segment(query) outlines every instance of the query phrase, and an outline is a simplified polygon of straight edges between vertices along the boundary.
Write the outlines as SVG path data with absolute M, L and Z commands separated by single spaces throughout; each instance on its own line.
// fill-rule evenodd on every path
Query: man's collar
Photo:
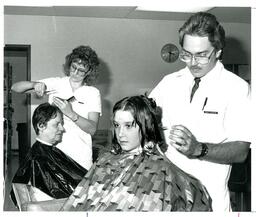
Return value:
M 212 70 L 210 71 L 204 76 L 202 78 L 204 82 L 209 80 L 209 81 L 213 82 L 212 81 L 217 79 L 220 75 L 223 68 L 223 64 L 218 60 L 215 65 L 214 68 L 210 69 Z
M 223 65 L 218 59 L 215 65 L 205 76 L 201 77 L 201 80 L 205 82 L 205 81 L 209 80 L 212 81 L 212 79 L 215 79 L 219 77 L 223 68 L 225 67 Z M 194 83 L 194 77 L 187 66 L 186 66 L 185 70 L 186 69 L 188 73 L 184 73 L 186 77 L 189 81 L 193 81 Z
M 38 138 L 36 138 L 36 140 L 46 145 L 50 146 L 54 146 L 54 145 L 48 142 L 42 140 Z

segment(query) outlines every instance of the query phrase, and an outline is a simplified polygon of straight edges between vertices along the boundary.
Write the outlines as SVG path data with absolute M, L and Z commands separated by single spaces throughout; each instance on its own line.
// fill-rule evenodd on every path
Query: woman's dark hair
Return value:
M 73 62 L 77 62 L 83 64 L 86 69 L 87 67 L 88 71 L 84 79 L 84 83 L 86 83 L 88 85 L 92 85 L 95 81 L 98 75 L 98 71 L 99 61 L 98 57 L 96 53 L 91 47 L 82 45 L 77 47 L 72 50 L 72 53 L 68 54 L 65 59 L 65 63 L 63 66 L 65 75 L 69 76 L 70 74 L 70 67 Z
M 114 118 L 116 111 L 120 110 L 125 111 L 129 111 L 133 115 L 135 123 L 139 126 L 140 131 L 141 135 L 141 148 L 145 151 L 144 147 L 146 143 L 151 142 L 155 146 L 156 144 L 163 145 L 163 138 L 161 133 L 160 120 L 159 116 L 161 115 L 159 108 L 156 104 L 154 100 L 143 95 L 139 95 L 141 96 L 136 96 L 126 97 L 116 103 L 113 108 L 113 118 Z M 114 150 L 116 153 L 120 153 L 122 151 L 115 134 L 115 132 L 113 129 L 113 139 L 112 141 Z
M 182 48 L 183 46 L 184 37 L 186 34 L 188 35 L 205 37 L 206 36 L 216 51 L 223 49 L 225 45 L 225 32 L 222 26 L 220 25 L 215 16 L 209 13 L 203 12 L 198 12 L 191 16 L 184 24 L 179 30 L 179 42 Z
M 39 133 L 38 125 L 47 125 L 48 121 L 55 118 L 57 115 L 57 113 L 60 113 L 62 116 L 62 114 L 61 110 L 57 107 L 49 104 L 50 103 L 43 103 L 39 105 L 35 110 L 32 117 L 32 121 L 33 127 L 36 133 L 37 136 Z

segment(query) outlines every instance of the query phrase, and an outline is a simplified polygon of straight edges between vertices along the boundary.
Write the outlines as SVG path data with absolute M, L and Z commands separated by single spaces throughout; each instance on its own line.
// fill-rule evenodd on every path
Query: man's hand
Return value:
M 171 143 L 172 146 L 176 148 L 179 152 L 185 155 L 189 158 L 195 158 L 201 154 L 202 148 L 202 144 L 199 142 L 197 140 L 193 134 L 185 127 L 181 125 L 174 125 L 170 131 L 170 135 L 169 136 Z

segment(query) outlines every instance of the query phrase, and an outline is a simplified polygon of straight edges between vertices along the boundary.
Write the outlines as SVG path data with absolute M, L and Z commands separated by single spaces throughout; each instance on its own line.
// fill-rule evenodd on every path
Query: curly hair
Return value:
M 95 81 L 97 79 L 98 73 L 99 60 L 98 57 L 96 53 L 91 47 L 82 45 L 73 49 L 72 52 L 65 57 L 65 63 L 63 66 L 65 75 L 69 76 L 70 74 L 70 67 L 73 62 L 79 62 L 81 61 L 82 63 L 88 70 L 87 74 L 84 79 L 84 83 L 85 83 L 88 85 L 92 85 Z
M 184 24 L 179 30 L 179 42 L 182 47 L 183 47 L 184 36 L 187 34 L 190 35 L 200 36 L 203 37 L 207 36 L 211 44 L 217 51 L 223 49 L 225 46 L 225 31 L 221 25 L 220 25 L 215 16 L 209 13 L 203 12 L 198 12 L 191 16 Z
M 113 108 L 113 118 L 114 118 L 116 111 L 120 110 L 125 111 L 129 111 L 133 115 L 135 123 L 139 126 L 140 131 L 141 135 L 141 146 L 144 152 L 148 152 L 150 150 L 146 150 L 145 145 L 146 143 L 150 143 L 154 146 L 146 148 L 154 149 L 157 143 L 161 149 L 164 144 L 163 136 L 162 136 L 159 116 L 161 116 L 161 112 L 153 99 L 143 95 L 136 96 L 126 97 L 116 103 Z M 116 153 L 120 153 L 122 150 L 120 145 L 117 140 L 114 129 L 113 131 L 113 137 L 112 141 L 115 154 Z

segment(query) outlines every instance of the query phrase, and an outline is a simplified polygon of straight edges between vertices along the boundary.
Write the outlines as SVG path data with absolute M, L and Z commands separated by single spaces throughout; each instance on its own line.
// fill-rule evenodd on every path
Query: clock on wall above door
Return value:
M 169 43 L 167 44 L 166 44 L 162 47 L 161 52 L 161 56 L 164 61 L 169 63 L 173 63 L 174 62 L 178 59 L 179 55 L 179 50 L 176 45 L 172 44 L 173 43 Z

